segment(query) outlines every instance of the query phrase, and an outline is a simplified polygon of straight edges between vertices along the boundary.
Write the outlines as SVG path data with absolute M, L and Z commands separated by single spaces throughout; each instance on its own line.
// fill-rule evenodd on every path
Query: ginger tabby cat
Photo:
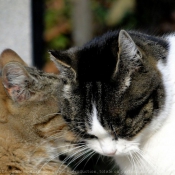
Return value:
M 57 86 L 59 82 L 57 75 L 45 73 L 33 68 L 27 67 L 26 63 L 13 51 L 7 48 L 0 56 L 0 68 L 1 72 L 0 85 L 0 155 L 0 174 L 9 174 L 13 173 L 26 174 L 48 174 L 50 175 L 55 174 L 66 175 L 71 174 L 70 169 L 61 162 L 58 157 L 59 153 L 67 151 L 70 147 L 68 143 L 75 140 L 74 136 L 72 134 L 68 129 L 58 111 Z

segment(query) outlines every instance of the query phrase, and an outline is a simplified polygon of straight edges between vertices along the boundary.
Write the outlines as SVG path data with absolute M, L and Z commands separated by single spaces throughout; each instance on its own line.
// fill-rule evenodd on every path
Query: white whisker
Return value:
M 91 152 L 89 154 L 84 157 L 77 163 L 76 163 L 74 168 L 73 171 L 77 168 L 77 166 L 91 155 L 93 154 L 94 155 L 93 153 L 95 152 L 89 149 L 88 150 L 86 153 Z M 86 161 L 86 163 L 83 168 L 84 168 L 87 163 L 87 162 L 89 159 Z M 90 158 L 91 158 L 91 157 L 90 156 Z
M 38 174 L 41 172 L 42 168 L 46 165 L 52 160 L 61 155 L 69 152 L 69 150 L 67 150 L 63 152 L 59 154 L 58 154 L 55 156 L 54 156 L 48 160 L 48 161 L 43 164 L 38 172 Z M 81 147 L 77 147 L 72 149 L 73 150 L 78 149 L 82 147 L 83 147 L 82 145 Z
M 79 151 L 78 152 L 76 152 L 76 154 L 74 154 L 74 157 L 77 153 L 80 155 L 72 159 L 68 164 L 67 167 L 68 167 L 71 163 L 78 159 L 80 157 L 85 154 L 89 151 L 88 148 L 86 148 Z M 58 171 L 60 170 L 61 166 L 59 167 L 59 169 L 56 171 L 59 172 L 59 174 L 63 172 L 65 168 L 61 172 Z M 73 155 L 70 156 L 67 160 L 70 159 L 71 157 L 73 157 Z M 80 153 L 81 152 L 83 151 L 83 153 Z M 63 166 L 63 163 L 62 163 Z M 80 153 L 80 154 L 79 153 Z M 64 161 L 65 161 L 65 160 Z
M 137 172 L 135 159 L 134 159 L 132 154 L 130 153 L 129 153 L 132 161 L 133 163 L 134 168 L 133 168 L 135 173 L 133 174 L 137 175 Z

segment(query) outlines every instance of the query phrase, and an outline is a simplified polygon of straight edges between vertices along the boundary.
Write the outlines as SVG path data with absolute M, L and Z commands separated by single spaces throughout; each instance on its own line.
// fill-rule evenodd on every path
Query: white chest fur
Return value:
M 129 157 L 125 156 L 115 156 L 116 161 L 125 175 L 175 175 L 175 36 L 166 37 L 170 44 L 168 56 L 166 63 L 158 62 L 158 68 L 162 74 L 162 76 L 165 88 L 166 96 L 165 106 L 156 119 L 154 119 L 150 125 L 146 128 L 135 138 L 140 144 L 140 153 L 138 153 Z

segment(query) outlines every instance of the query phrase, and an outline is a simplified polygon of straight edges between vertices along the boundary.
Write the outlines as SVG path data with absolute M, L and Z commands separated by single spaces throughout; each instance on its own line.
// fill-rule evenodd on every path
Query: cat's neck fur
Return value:
M 166 62 L 159 60 L 157 66 L 161 73 L 165 90 L 165 102 L 164 106 L 162 110 L 157 117 L 155 117 L 153 121 L 140 133 L 135 138 L 136 141 L 142 138 L 141 142 L 140 149 L 144 158 L 145 159 L 141 158 L 140 161 L 136 161 L 140 158 L 138 156 L 134 158 L 135 160 L 135 168 L 132 161 L 132 165 L 128 157 L 122 156 L 124 157 L 115 157 L 116 161 L 119 165 L 126 175 L 132 174 L 138 174 L 140 175 L 145 174 L 162 175 L 167 174 L 165 175 L 175 174 L 175 153 L 174 155 L 175 141 L 174 137 L 175 129 L 175 36 L 170 34 L 167 38 L 169 45 L 169 49 L 167 58 Z
M 82 47 L 73 52 L 69 50 L 64 52 L 56 51 L 51 51 L 52 60 L 55 62 L 60 71 L 60 77 L 63 81 L 61 89 L 63 94 L 60 98 L 61 104 L 61 112 L 66 121 L 72 129 L 76 128 L 76 134 L 82 133 L 83 139 L 86 143 L 87 147 L 103 155 L 115 157 L 114 158 L 125 175 L 165 175 L 175 174 L 175 155 L 173 155 L 175 144 L 175 139 L 172 137 L 175 132 L 175 78 L 174 74 L 175 66 L 175 36 L 171 35 L 163 38 L 156 37 L 132 31 L 128 32 L 121 30 L 120 32 L 116 31 L 108 33 L 91 41 Z M 90 118 L 88 122 L 86 118 Z

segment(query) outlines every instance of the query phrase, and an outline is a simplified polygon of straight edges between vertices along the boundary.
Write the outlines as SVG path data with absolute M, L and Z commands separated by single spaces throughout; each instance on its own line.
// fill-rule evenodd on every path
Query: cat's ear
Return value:
M 6 64 L 2 70 L 2 82 L 8 94 L 14 102 L 23 102 L 27 100 L 31 97 L 31 93 L 29 90 L 29 85 L 34 84 L 37 80 L 28 73 L 24 66 L 19 63 L 15 62 L 11 62 L 7 64 Z
M 62 78 L 68 81 L 76 81 L 76 75 L 75 64 L 75 60 L 71 59 L 69 55 L 67 54 L 69 53 L 59 51 L 51 50 L 49 51 L 51 60 L 54 62 L 59 71 Z
M 23 65 L 27 66 L 27 65 L 20 57 L 17 53 L 10 49 L 6 49 L 1 53 L 0 58 L 0 70 L 2 70 L 2 69 L 7 63 L 12 62 L 17 62 Z
M 142 56 L 142 55 L 138 48 L 130 36 L 125 30 L 121 30 L 119 33 L 118 41 L 119 49 L 119 56 L 123 56 L 128 58 L 129 60 L 134 62 L 135 61 L 141 60 Z
M 139 68 L 142 63 L 142 54 L 135 43 L 134 42 L 130 36 L 125 30 L 121 30 L 119 33 L 118 40 L 118 45 L 119 49 L 118 54 L 118 59 L 115 70 L 113 74 L 113 77 L 115 77 L 118 70 L 119 64 L 123 64 L 123 66 L 127 67 L 127 69 L 131 71 L 136 70 Z

